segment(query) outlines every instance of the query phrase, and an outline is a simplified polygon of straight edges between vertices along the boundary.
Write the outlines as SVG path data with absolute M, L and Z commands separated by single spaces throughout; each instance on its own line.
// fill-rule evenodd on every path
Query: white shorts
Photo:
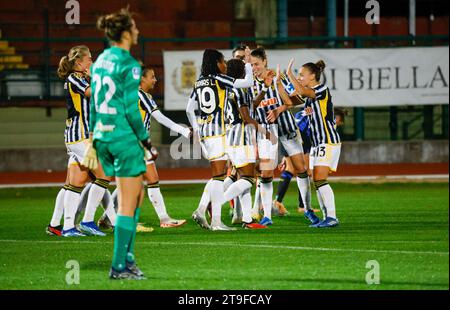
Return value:
M 319 146 L 311 148 L 310 157 L 310 168 L 312 169 L 316 166 L 328 166 L 332 172 L 337 170 L 337 169 L 341 148 L 341 144 L 320 144 Z
M 223 160 L 227 160 L 228 158 L 226 154 L 225 145 L 225 136 L 215 136 L 213 137 L 207 137 L 203 138 L 200 142 L 201 147 L 204 157 L 210 161 Z
M 299 130 L 298 132 L 297 130 L 296 135 L 290 137 L 286 135 L 279 138 L 279 140 L 284 148 L 288 156 L 293 156 L 298 154 L 302 154 L 304 153 L 302 144 L 302 140 Z
M 237 167 L 235 168 L 240 168 L 252 163 L 254 164 L 256 161 L 256 156 L 255 147 L 251 145 L 243 145 L 241 146 L 227 146 L 226 149 L 228 157 L 230 160 L 233 166 Z
M 87 146 L 87 141 L 89 140 L 85 140 L 71 144 L 66 144 L 67 152 L 69 156 L 68 167 L 75 164 L 80 164 L 83 160 L 85 151 Z

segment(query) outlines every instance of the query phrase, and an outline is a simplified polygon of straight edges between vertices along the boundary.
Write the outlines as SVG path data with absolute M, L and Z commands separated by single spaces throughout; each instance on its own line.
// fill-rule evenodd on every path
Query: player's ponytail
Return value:
M 324 61 L 322 60 L 317 61 L 319 62 L 314 63 L 310 62 L 303 65 L 303 67 L 309 70 L 310 72 L 311 73 L 315 75 L 315 77 L 316 81 L 320 81 L 321 75 L 324 70 L 326 66 Z
M 123 32 L 128 31 L 131 33 L 131 29 L 133 24 L 133 17 L 132 19 L 133 14 L 130 12 L 128 7 L 123 8 L 117 12 L 111 14 L 100 16 L 97 20 L 97 28 L 102 31 L 109 40 L 116 42 L 120 42 Z
M 89 54 L 89 49 L 87 46 L 81 45 L 79 46 L 75 46 L 71 48 L 68 54 L 69 55 L 63 56 L 60 60 L 59 65 L 57 70 L 57 74 L 60 78 L 65 80 L 74 70 L 76 64 L 76 60 L 79 59 L 81 60 L 83 57 Z

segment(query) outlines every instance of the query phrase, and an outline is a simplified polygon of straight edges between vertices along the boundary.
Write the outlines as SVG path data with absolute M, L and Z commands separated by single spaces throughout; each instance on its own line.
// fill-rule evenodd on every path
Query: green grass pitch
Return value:
M 240 229 L 234 232 L 212 232 L 201 229 L 189 218 L 199 201 L 203 185 L 162 185 L 162 191 L 171 217 L 190 219 L 183 227 L 172 229 L 159 229 L 157 217 L 146 197 L 140 220 L 156 228 L 153 233 L 138 233 L 136 247 L 137 262 L 148 278 L 143 281 L 112 281 L 107 278 L 112 256 L 113 236 L 70 239 L 47 236 L 44 231 L 51 217 L 57 188 L 21 189 L 0 189 L 0 289 L 240 289 L 285 289 L 289 290 L 312 289 L 449 289 L 449 213 L 448 183 L 332 184 L 335 193 L 338 217 L 342 225 L 334 229 L 310 229 L 305 218 L 296 212 L 296 185 L 292 183 L 284 201 L 291 215 L 282 218 L 274 216 L 274 225 L 268 229 L 253 231 Z M 66 274 L 71 270 L 65 267 L 69 260 L 78 260 L 80 268 L 80 284 L 66 284 Z M 380 284 L 367 285 L 366 276 L 372 269 L 366 267 L 367 261 L 376 260 L 379 264 Z M 228 207 L 223 210 L 223 220 L 229 224 Z M 313 196 L 313 205 L 317 207 L 317 200 Z

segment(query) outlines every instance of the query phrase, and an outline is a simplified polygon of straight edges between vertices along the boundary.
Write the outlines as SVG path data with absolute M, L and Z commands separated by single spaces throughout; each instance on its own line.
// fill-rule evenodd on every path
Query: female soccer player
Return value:
M 341 143 L 339 135 L 337 131 L 330 91 L 326 85 L 320 83 L 320 78 L 325 66 L 324 60 L 321 60 L 316 63 L 306 63 L 301 67 L 299 75 L 299 81 L 293 80 L 296 92 L 302 96 L 307 97 L 305 105 L 305 114 L 309 116 L 311 129 L 312 147 L 310 157 L 310 166 L 313 171 L 313 177 L 317 195 L 323 214 L 323 220 L 311 227 L 336 227 L 339 223 L 336 215 L 334 193 L 327 180 L 330 171 L 336 171 L 340 154 L 341 147 Z M 288 71 L 291 71 L 292 65 L 294 60 L 291 60 L 288 67 Z
M 294 167 L 298 172 L 297 183 L 303 197 L 306 197 L 310 191 L 310 187 L 303 157 L 303 152 L 300 134 L 295 124 L 294 117 L 288 109 L 292 100 L 289 96 L 293 94 L 293 86 L 285 76 L 281 75 L 269 84 L 267 84 L 263 80 L 274 73 L 267 68 L 268 62 L 267 57 L 264 49 L 260 47 L 252 51 L 251 56 L 252 65 L 255 76 L 254 86 L 252 90 L 252 95 L 256 109 L 258 122 L 263 125 L 269 130 L 271 134 L 278 136 L 280 141 L 291 159 Z M 260 168 L 261 172 L 260 187 L 261 199 L 264 210 L 264 217 L 259 224 L 272 225 L 271 215 L 273 188 L 273 171 L 277 164 L 276 160 L 278 151 L 278 144 L 273 145 L 265 136 L 258 134 L 258 150 L 260 161 Z M 307 214 L 311 222 L 317 221 L 312 210 Z M 302 98 L 298 97 L 295 100 L 302 102 Z
M 105 176 L 100 166 L 93 171 L 97 178 L 96 179 L 89 194 L 85 215 L 80 225 L 81 232 L 75 228 L 75 215 L 77 211 L 81 192 L 88 179 L 89 170 L 81 165 L 89 136 L 89 99 L 91 96 L 91 91 L 89 83 L 90 78 L 89 69 L 92 63 L 92 59 L 88 47 L 84 46 L 75 46 L 69 51 L 68 55 L 61 58 L 58 70 L 58 76 L 66 80 L 65 85 L 68 115 L 66 122 L 65 137 L 65 141 L 69 156 L 68 174 L 64 192 L 58 194 L 55 211 L 50 226 L 55 224 L 57 216 L 61 214 L 61 202 L 63 201 L 64 215 L 64 224 L 62 235 L 66 237 L 75 236 L 73 237 L 85 236 L 85 234 L 93 235 L 106 236 L 99 229 L 94 222 L 94 217 L 95 211 L 108 186 L 110 179 Z M 114 210 L 110 208 L 107 213 L 114 213 Z M 64 196 L 63 200 L 60 195 Z
M 232 164 L 236 168 L 240 178 L 236 182 L 236 178 L 233 184 L 239 184 L 244 189 L 240 199 L 242 202 L 242 217 L 243 227 L 249 229 L 253 229 L 268 228 L 266 226 L 253 222 L 251 214 L 252 203 L 250 190 L 254 182 L 254 177 L 256 157 L 255 147 L 256 147 L 256 129 L 264 130 L 253 117 L 253 106 L 249 95 L 246 90 L 235 88 L 227 88 L 227 100 L 225 104 L 226 142 L 226 152 Z M 245 72 L 244 61 L 237 59 L 232 59 L 227 62 L 227 75 L 236 79 L 244 77 Z
M 157 81 L 154 70 L 150 68 L 144 68 L 140 84 L 139 95 L 139 107 L 146 131 L 150 131 L 151 123 L 151 119 L 153 118 L 162 125 L 188 138 L 190 137 L 191 133 L 190 129 L 177 124 L 162 114 L 149 92 L 153 89 Z M 179 227 L 187 222 L 183 219 L 179 220 L 170 218 L 167 212 L 166 208 L 160 189 L 159 182 L 159 178 L 154 160 L 147 160 L 146 171 L 144 178 L 147 182 L 147 190 L 148 196 L 157 214 L 160 221 L 160 227 L 164 228 Z
M 247 88 L 253 84 L 253 79 L 251 69 L 249 62 L 249 49 L 247 52 L 246 60 L 247 62 L 245 79 L 235 79 L 225 75 L 226 71 L 226 64 L 223 54 L 216 50 L 212 49 L 205 49 L 203 56 L 201 75 L 194 85 L 186 110 L 188 118 L 193 128 L 198 134 L 203 152 L 206 158 L 210 161 L 212 173 L 212 178 L 206 185 L 199 207 L 193 214 L 193 219 L 202 227 L 213 230 L 234 230 L 221 222 L 221 207 L 224 202 L 230 200 L 244 191 L 236 189 L 236 184 L 231 185 L 224 194 L 223 184 L 226 174 L 226 167 L 227 159 L 225 147 L 225 129 L 223 124 L 224 120 L 224 107 L 226 99 L 226 87 Z M 212 213 L 211 226 L 207 223 L 205 215 L 207 205 L 201 201 L 210 199 L 212 206 Z M 195 114 L 195 109 L 200 109 L 200 119 L 197 121 Z
M 98 58 L 92 66 L 92 78 L 93 104 L 91 105 L 90 138 L 85 158 L 86 167 L 95 167 L 97 163 L 97 154 L 107 176 L 116 176 L 119 195 L 119 206 L 114 234 L 114 251 L 110 275 L 110 279 L 143 279 L 144 275 L 136 265 L 134 251 L 136 228 L 140 211 L 139 207 L 142 202 L 143 192 L 142 176 L 146 171 L 144 148 L 148 150 L 150 156 L 155 157 L 156 151 L 152 150 L 148 132 L 145 129 L 139 111 L 137 103 L 139 99 L 138 92 L 141 75 L 141 68 L 139 64 L 130 54 L 131 46 L 137 44 L 139 32 L 131 13 L 125 8 L 117 12 L 99 17 L 97 21 L 97 26 L 110 41 L 111 47 L 105 50 Z

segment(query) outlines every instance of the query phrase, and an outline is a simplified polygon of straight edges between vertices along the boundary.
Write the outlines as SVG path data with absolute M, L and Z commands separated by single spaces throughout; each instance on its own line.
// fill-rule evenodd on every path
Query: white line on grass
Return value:
M 352 252 L 375 253 L 402 254 L 425 255 L 449 255 L 449 252 L 419 251 L 388 250 L 363 249 L 339 248 L 308 247 L 298 246 L 292 246 L 268 244 L 250 244 L 230 242 L 217 242 L 213 243 L 209 242 L 162 242 L 142 241 L 138 244 L 153 245 L 174 245 L 181 246 L 179 245 L 191 246 L 217 246 L 238 247 L 261 248 L 281 249 L 292 250 L 318 251 L 321 252 Z M 113 243 L 108 241 L 102 241 L 98 242 L 94 241 L 79 241 L 75 240 L 71 241 L 60 240 L 56 241 L 34 240 L 0 240 L 1 243 L 34 243 L 57 244 L 63 243 L 70 244 L 76 243 L 83 244 Z

